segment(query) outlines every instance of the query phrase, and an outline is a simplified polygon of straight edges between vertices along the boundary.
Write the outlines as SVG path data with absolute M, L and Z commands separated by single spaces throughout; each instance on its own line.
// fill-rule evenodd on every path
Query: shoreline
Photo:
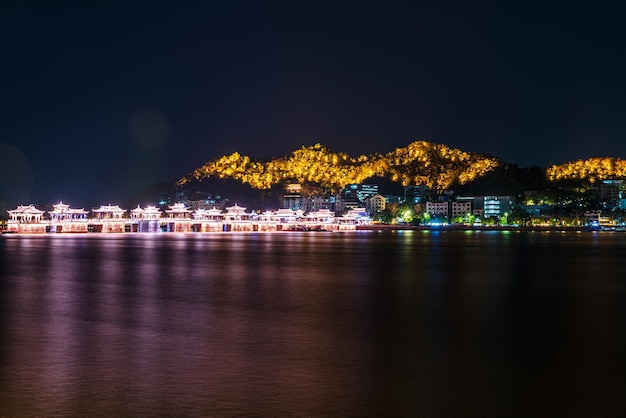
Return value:
M 525 227 L 503 226 L 461 226 L 457 225 L 451 226 L 424 226 L 402 225 L 357 225 L 355 229 L 333 230 L 299 229 L 279 230 L 246 230 L 224 231 L 155 231 L 133 232 L 126 231 L 106 232 L 80 232 L 76 231 L 58 232 L 30 233 L 7 231 L 1 231 L 0 236 L 26 236 L 30 237 L 41 236 L 125 236 L 175 236 L 209 236 L 238 234 L 277 234 L 310 233 L 343 233 L 372 231 L 376 232 L 387 231 L 421 231 L 444 232 L 506 232 L 622 232 L 626 232 L 625 227 L 613 228 L 565 227 Z
M 535 232 L 626 232 L 626 227 L 593 228 L 580 226 L 574 227 L 526 226 L 517 227 L 515 226 L 479 226 L 457 225 L 434 226 L 422 225 L 396 225 L 375 224 L 371 225 L 357 225 L 356 230 L 361 231 L 409 231 L 413 230 L 420 231 L 512 231 Z

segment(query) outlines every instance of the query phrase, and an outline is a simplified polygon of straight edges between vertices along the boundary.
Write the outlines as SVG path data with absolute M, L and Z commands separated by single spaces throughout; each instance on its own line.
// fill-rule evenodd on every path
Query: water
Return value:
M 624 348 L 626 344 L 626 234 L 598 233 L 428 232 L 397 232 L 96 236 L 3 236 L 0 241 L 0 415 L 5 416 L 303 416 L 435 416 L 623 415 L 626 411 Z

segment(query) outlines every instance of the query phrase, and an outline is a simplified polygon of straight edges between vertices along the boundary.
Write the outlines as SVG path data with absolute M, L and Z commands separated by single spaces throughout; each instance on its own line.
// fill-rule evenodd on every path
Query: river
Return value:
M 435 416 L 624 415 L 626 367 L 626 234 L 601 232 L 365 231 L 344 233 L 258 233 L 0 236 L 0 416 L 369 416 Z

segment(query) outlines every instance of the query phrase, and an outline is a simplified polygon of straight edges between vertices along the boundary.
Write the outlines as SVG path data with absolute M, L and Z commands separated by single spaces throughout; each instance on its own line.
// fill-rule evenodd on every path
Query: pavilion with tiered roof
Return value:
M 68 205 L 62 202 L 53 205 L 53 210 L 48 212 L 51 222 L 60 222 L 80 220 L 85 221 L 89 212 L 83 208 L 79 209 L 73 209 Z

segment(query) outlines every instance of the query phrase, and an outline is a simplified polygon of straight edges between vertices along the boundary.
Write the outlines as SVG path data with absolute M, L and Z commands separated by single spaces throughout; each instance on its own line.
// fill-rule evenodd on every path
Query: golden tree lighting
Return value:
M 592 158 L 585 160 L 577 160 L 558 165 L 553 165 L 547 168 L 547 173 L 548 179 L 552 181 L 571 179 L 584 179 L 592 181 L 601 180 L 611 178 L 626 177 L 626 160 L 618 158 L 607 158 Z
M 439 190 L 449 188 L 454 182 L 467 183 L 485 174 L 503 163 L 498 159 L 474 153 L 469 153 L 440 144 L 431 143 L 424 141 L 416 141 L 403 148 L 399 148 L 386 154 L 359 155 L 356 159 L 343 152 L 335 153 L 321 144 L 301 148 L 284 157 L 265 162 L 253 161 L 247 156 L 243 156 L 236 152 L 208 162 L 188 176 L 180 180 L 177 184 L 182 185 L 192 180 L 200 180 L 211 177 L 232 178 L 258 189 L 266 189 L 286 181 L 295 181 L 302 183 L 317 184 L 324 188 L 338 190 L 349 184 L 358 184 L 371 177 L 386 177 L 403 185 L 420 184 Z

